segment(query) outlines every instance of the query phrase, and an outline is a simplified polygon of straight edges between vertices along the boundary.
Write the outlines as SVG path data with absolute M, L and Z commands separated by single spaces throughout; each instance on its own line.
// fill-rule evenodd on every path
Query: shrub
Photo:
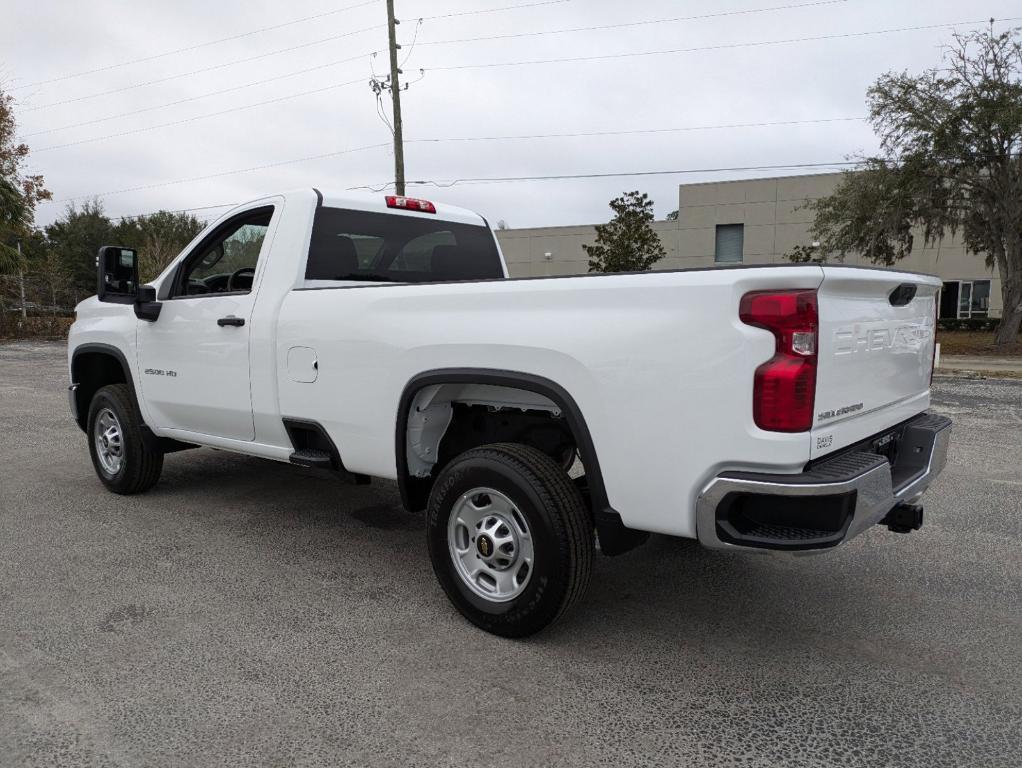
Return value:
M 996 331 L 999 326 L 1000 322 L 999 318 L 969 318 L 967 319 L 938 319 L 937 324 L 938 330 L 947 331 L 988 331 L 992 332 Z

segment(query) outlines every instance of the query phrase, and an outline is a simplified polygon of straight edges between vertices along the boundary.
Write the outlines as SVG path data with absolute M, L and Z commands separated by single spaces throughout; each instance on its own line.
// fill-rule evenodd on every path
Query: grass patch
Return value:
M 999 347 L 994 346 L 995 333 L 990 331 L 937 331 L 937 342 L 941 344 L 941 355 L 996 356 L 1022 356 L 1022 340 Z

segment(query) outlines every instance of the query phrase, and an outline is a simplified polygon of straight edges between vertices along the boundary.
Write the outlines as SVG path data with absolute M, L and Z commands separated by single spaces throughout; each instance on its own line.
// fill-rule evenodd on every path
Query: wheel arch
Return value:
M 105 385 L 123 383 L 128 387 L 131 403 L 140 426 L 143 440 L 151 450 L 167 453 L 190 449 L 197 446 L 154 434 L 143 418 L 130 366 L 124 353 L 117 347 L 103 343 L 90 342 L 77 346 L 71 354 L 70 372 L 75 402 L 75 420 L 82 431 L 87 432 L 90 406 L 95 393 Z
M 470 368 L 448 368 L 423 372 L 415 376 L 406 384 L 399 402 L 395 434 L 395 448 L 398 481 L 402 502 L 408 510 L 420 510 L 425 508 L 436 472 L 427 478 L 415 477 L 408 469 L 407 440 L 410 412 L 416 395 L 427 387 L 448 384 L 473 384 L 499 386 L 528 391 L 546 398 L 559 408 L 571 432 L 586 470 L 586 477 L 594 512 L 606 510 L 611 511 L 594 443 L 582 411 L 570 393 L 559 384 L 547 378 L 526 372 L 492 369 Z
M 115 346 L 101 343 L 87 343 L 77 346 L 72 353 L 70 371 L 76 406 L 76 422 L 83 431 L 87 431 L 88 411 L 93 397 L 100 388 L 109 384 L 123 383 L 127 385 L 131 394 L 133 404 L 138 414 L 138 401 L 131 369 L 123 352 Z

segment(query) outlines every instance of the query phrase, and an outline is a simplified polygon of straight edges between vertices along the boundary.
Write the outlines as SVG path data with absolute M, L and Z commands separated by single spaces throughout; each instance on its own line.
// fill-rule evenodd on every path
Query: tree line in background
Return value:
M 101 200 L 88 201 L 81 206 L 69 205 L 54 223 L 41 228 L 35 225 L 35 210 L 38 203 L 52 198 L 42 176 L 24 172 L 30 148 L 17 141 L 12 96 L 0 93 L 0 335 L 14 335 L 30 316 L 68 315 L 78 301 L 96 293 L 96 255 L 100 246 L 114 244 L 136 249 L 139 254 L 140 277 L 144 280 L 153 279 L 203 228 L 206 223 L 191 215 L 166 211 L 114 221 L 105 214 Z

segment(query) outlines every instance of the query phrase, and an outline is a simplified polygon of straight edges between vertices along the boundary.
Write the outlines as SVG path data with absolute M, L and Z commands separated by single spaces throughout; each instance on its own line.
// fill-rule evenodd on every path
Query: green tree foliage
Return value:
M 66 272 L 75 291 L 85 295 L 96 292 L 96 256 L 100 246 L 116 244 L 113 236 L 114 228 L 111 220 L 107 217 L 99 200 L 87 201 L 79 208 L 73 204 L 68 206 L 63 216 L 45 229 L 49 246 Z
M 43 177 L 26 173 L 25 168 L 29 153 L 29 146 L 16 142 L 17 126 L 13 111 L 14 98 L 0 89 L 0 273 L 18 270 L 22 265 L 18 262 L 16 249 L 13 244 L 28 237 L 33 229 L 35 205 L 40 201 L 50 199 L 51 193 L 45 189 Z
M 1000 273 L 1004 309 L 996 340 L 998 345 L 1016 340 L 1022 320 L 1022 40 L 1017 29 L 998 35 L 977 32 L 955 36 L 943 66 L 915 75 L 891 72 L 883 76 L 868 90 L 869 117 L 881 141 L 881 155 L 864 159 L 861 170 L 847 172 L 835 192 L 810 204 L 816 218 L 811 232 L 824 251 L 842 256 L 854 251 L 877 263 L 890 265 L 910 254 L 917 232 L 929 243 L 960 231 L 964 245 L 972 253 L 985 255 L 989 266 L 996 265 Z
M 153 214 L 125 219 L 114 229 L 116 244 L 135 248 L 139 255 L 139 269 L 140 279 L 144 282 L 150 281 L 160 274 L 181 251 L 204 227 L 205 223 L 192 215 L 167 211 L 159 211 Z
M 206 225 L 192 215 L 165 211 L 143 216 L 128 218 L 115 225 L 105 213 L 102 202 L 95 200 L 84 203 L 81 208 L 73 205 L 69 206 L 62 217 L 45 229 L 49 245 L 62 269 L 67 275 L 75 289 L 86 294 L 95 290 L 96 280 L 95 258 L 99 248 L 104 245 L 118 245 L 138 250 L 140 280 L 145 281 L 154 279 Z
M 596 227 L 596 244 L 582 246 L 589 258 L 589 272 L 621 272 L 644 271 L 651 269 L 654 264 L 666 256 L 666 252 L 652 225 L 654 220 L 653 203 L 646 194 L 633 191 L 611 201 L 610 206 L 615 215 L 610 222 Z
M 819 247 L 815 246 L 797 245 L 783 255 L 787 261 L 794 263 L 822 263 L 826 260 L 823 252 Z

